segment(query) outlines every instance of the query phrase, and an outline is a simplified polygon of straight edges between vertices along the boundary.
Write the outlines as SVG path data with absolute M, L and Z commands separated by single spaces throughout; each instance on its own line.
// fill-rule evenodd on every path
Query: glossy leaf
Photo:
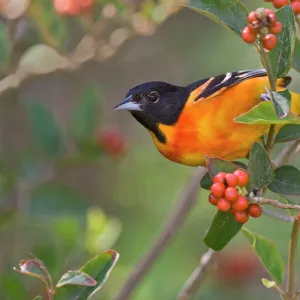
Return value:
M 278 92 L 274 92 L 270 90 L 267 89 L 270 96 L 272 100 L 277 116 L 281 119 L 285 117 L 289 114 L 290 110 L 291 102 L 291 95 L 289 91 L 287 90 L 282 91 Z
M 277 115 L 273 106 L 272 101 L 265 101 L 255 106 L 247 112 L 242 114 L 236 118 L 235 117 L 235 121 L 239 123 L 252 124 L 300 124 L 300 118 L 290 112 L 285 118 L 279 119 Z
M 251 232 L 243 227 L 243 232 L 250 242 L 263 264 L 265 268 L 269 273 L 276 283 L 281 284 L 284 278 L 285 267 L 283 259 L 281 255 L 274 244 L 269 240 L 262 236 Z
M 292 64 L 293 68 L 295 68 L 299 73 L 300 71 L 300 41 L 297 37 L 296 39 L 295 46 L 293 57 Z
M 211 177 L 208 171 L 203 177 L 200 182 L 200 186 L 205 189 L 208 190 L 210 190 L 210 188 L 213 182 Z
M 69 271 L 63 275 L 56 285 L 56 287 L 61 287 L 65 285 L 72 285 L 91 286 L 95 286 L 97 283 L 93 278 L 86 274 L 80 271 Z
M 265 278 L 262 278 L 262 282 L 265 287 L 268 288 L 272 288 L 276 286 L 276 282 L 275 281 L 271 281 Z
M 230 162 L 229 161 L 218 158 L 209 158 L 209 156 L 206 160 L 206 166 L 211 177 L 212 178 L 216 175 L 221 172 L 226 172 L 231 173 L 235 171 L 236 170 L 242 168 L 238 165 Z
M 238 223 L 230 212 L 226 213 L 218 211 L 215 216 L 209 229 L 204 238 L 204 243 L 213 250 L 218 251 L 225 247 L 234 236 L 239 232 L 242 227 L 242 224 Z
M 246 8 L 239 1 L 235 0 L 213 0 L 215 1 L 207 0 L 191 0 L 186 6 L 207 17 L 213 21 L 219 24 L 228 26 L 232 30 L 239 35 L 243 29 L 247 26 L 247 19 L 248 13 Z
M 293 11 L 291 5 L 287 5 L 276 11 L 276 18 L 283 26 L 282 32 L 277 36 L 277 44 L 275 48 L 269 52 L 269 57 L 273 73 L 278 78 L 279 78 L 287 74 L 291 66 L 293 53 L 294 52 L 296 31 L 295 24 L 295 19 Z
M 94 286 L 77 286 L 71 285 L 63 286 L 57 289 L 57 299 L 72 300 L 76 298 L 78 300 L 85 300 L 89 299 L 93 295 L 101 288 L 106 280 L 119 257 L 119 254 L 113 250 L 109 250 L 95 257 L 89 261 L 81 268 L 78 270 L 85 273 L 92 277 L 98 283 Z
M 300 171 L 296 168 L 293 166 L 289 165 L 285 165 L 280 167 L 275 170 L 275 177 L 273 181 L 268 186 L 270 190 L 276 193 L 282 194 L 285 195 L 300 195 Z
M 287 142 L 295 140 L 300 139 L 300 125 L 292 124 L 288 124 L 286 125 L 285 125 L 281 128 L 276 136 L 275 143 L 280 143 Z
M 263 146 L 259 143 L 254 143 L 251 149 L 250 154 L 248 168 L 249 173 L 250 181 L 253 187 L 260 188 L 261 188 L 267 185 L 272 181 L 274 177 L 274 173 L 272 167 L 271 161 Z
M 29 120 L 32 132 L 36 140 L 44 150 L 48 154 L 53 155 L 57 155 L 61 153 L 63 149 L 63 141 L 60 127 L 59 125 L 49 111 L 44 108 L 40 103 L 32 102 L 28 104 Z

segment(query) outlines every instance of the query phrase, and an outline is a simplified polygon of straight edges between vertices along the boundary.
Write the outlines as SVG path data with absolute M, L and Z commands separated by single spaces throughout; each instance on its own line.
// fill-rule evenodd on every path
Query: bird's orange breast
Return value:
M 253 142 L 257 141 L 268 129 L 269 125 L 251 125 L 241 124 L 234 121 L 236 117 L 247 111 L 260 102 L 260 96 L 264 91 L 264 87 L 267 83 L 267 77 L 260 77 L 242 82 L 222 92 L 207 99 L 201 99 L 194 101 L 204 87 L 200 87 L 192 92 L 187 102 L 176 123 L 171 126 L 159 124 L 159 128 L 166 138 L 166 143 L 160 143 L 152 132 L 151 134 L 155 144 L 159 151 L 167 158 L 173 161 L 191 166 L 204 165 L 206 155 L 219 157 L 230 160 L 245 156 L 249 151 Z

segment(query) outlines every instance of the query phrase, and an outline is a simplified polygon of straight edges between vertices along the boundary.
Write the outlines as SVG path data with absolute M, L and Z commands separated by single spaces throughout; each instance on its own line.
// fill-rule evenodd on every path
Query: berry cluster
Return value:
M 273 10 L 269 9 L 260 8 L 255 11 L 250 12 L 248 19 L 248 26 L 244 28 L 242 32 L 242 36 L 243 40 L 247 43 L 254 43 L 257 39 L 261 41 L 263 47 L 268 50 L 271 50 L 276 47 L 277 41 L 275 34 L 279 34 L 282 30 L 282 24 L 276 20 L 276 16 Z
M 295 15 L 296 15 L 300 14 L 300 0 L 268 0 L 263 0 L 266 2 L 273 2 L 274 7 L 276 8 L 280 8 L 291 3 L 291 5 Z
M 245 171 L 241 170 L 237 170 L 233 173 L 229 173 L 221 172 L 216 175 L 213 179 L 213 183 L 210 190 L 209 202 L 214 205 L 217 206 L 220 211 L 226 212 L 230 211 L 235 217 L 236 221 L 243 224 L 247 222 L 250 216 L 256 218 L 262 214 L 262 210 L 258 204 L 250 204 L 245 196 L 246 192 L 245 187 L 248 182 L 248 175 Z
M 94 0 L 53 0 L 53 6 L 56 12 L 61 15 L 78 15 L 82 13 L 86 13 L 90 11 L 94 3 Z

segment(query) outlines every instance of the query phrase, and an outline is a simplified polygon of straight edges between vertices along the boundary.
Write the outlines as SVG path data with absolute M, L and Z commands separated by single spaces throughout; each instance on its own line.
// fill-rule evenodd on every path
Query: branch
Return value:
M 287 222 L 292 223 L 295 221 L 295 218 L 291 216 L 287 215 L 284 215 L 271 210 L 266 209 L 262 209 L 264 214 L 271 217 Z
M 174 210 L 171 214 L 164 226 L 158 238 L 154 241 L 153 245 L 147 254 L 139 261 L 119 294 L 116 299 L 119 300 L 124 300 L 129 299 L 129 297 L 138 284 L 150 269 L 155 261 L 160 255 L 168 246 L 182 225 L 185 219 L 190 211 L 194 205 L 196 201 L 196 196 L 200 185 L 199 183 L 202 178 L 206 173 L 206 169 L 201 167 L 197 167 L 194 174 L 187 183 L 185 187 L 181 193 L 180 192 L 178 203 Z
M 211 268 L 214 262 L 217 255 L 217 254 L 218 253 L 211 249 L 210 249 L 200 258 L 200 263 L 189 278 L 180 293 L 179 292 L 178 300 L 189 300 L 199 289 L 201 285 L 207 276 L 209 271 Z
M 297 154 L 297 150 L 300 145 L 300 140 L 296 140 L 296 141 L 291 142 L 286 145 L 278 156 L 274 163 L 276 167 L 278 167 L 282 165 L 287 164 L 288 162 L 292 157 L 292 156 Z
M 285 209 L 292 209 L 300 211 L 300 205 L 292 204 L 286 204 L 279 202 L 281 201 L 270 199 L 257 197 L 254 197 L 249 199 L 249 201 L 253 203 L 264 204 L 268 204 L 278 208 Z

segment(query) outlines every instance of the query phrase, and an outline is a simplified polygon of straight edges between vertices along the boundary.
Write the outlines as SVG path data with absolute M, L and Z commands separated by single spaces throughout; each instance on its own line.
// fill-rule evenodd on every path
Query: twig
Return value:
M 287 299 L 291 300 L 295 299 L 294 295 L 295 285 L 295 267 L 297 248 L 297 244 L 299 235 L 300 221 L 296 219 L 293 226 L 290 242 L 289 247 L 288 269 L 287 284 Z
M 248 200 L 251 202 L 262 204 L 268 204 L 278 208 L 285 209 L 292 209 L 300 211 L 300 205 L 292 204 L 286 204 L 279 202 L 281 201 L 271 199 L 255 197 L 251 198 Z
M 275 166 L 278 167 L 281 165 L 288 163 L 288 162 L 292 157 L 295 153 L 297 149 L 300 144 L 300 140 L 296 140 L 296 141 L 291 142 L 285 146 L 281 152 L 278 156 L 274 163 L 275 163 Z
M 189 278 L 180 293 L 179 292 L 178 300 L 189 300 L 196 293 L 208 274 L 208 272 L 213 264 L 215 260 L 217 254 L 214 250 L 210 249 L 200 258 L 200 263 Z
M 264 214 L 271 217 L 287 222 L 292 223 L 295 221 L 295 218 L 292 217 L 288 215 L 284 215 L 271 210 L 265 209 L 264 208 L 262 209 Z
M 206 169 L 201 167 L 197 167 L 195 171 L 194 175 L 191 177 L 186 186 L 180 194 L 179 197 L 178 203 L 174 210 L 171 214 L 164 226 L 160 234 L 147 254 L 139 261 L 131 274 L 125 284 L 120 293 L 116 299 L 119 300 L 124 300 L 129 299 L 129 297 L 139 282 L 145 275 L 162 252 L 169 245 L 173 238 L 180 228 L 188 214 L 194 205 L 196 201 L 196 196 L 200 185 L 199 183 L 202 178 L 206 173 Z

